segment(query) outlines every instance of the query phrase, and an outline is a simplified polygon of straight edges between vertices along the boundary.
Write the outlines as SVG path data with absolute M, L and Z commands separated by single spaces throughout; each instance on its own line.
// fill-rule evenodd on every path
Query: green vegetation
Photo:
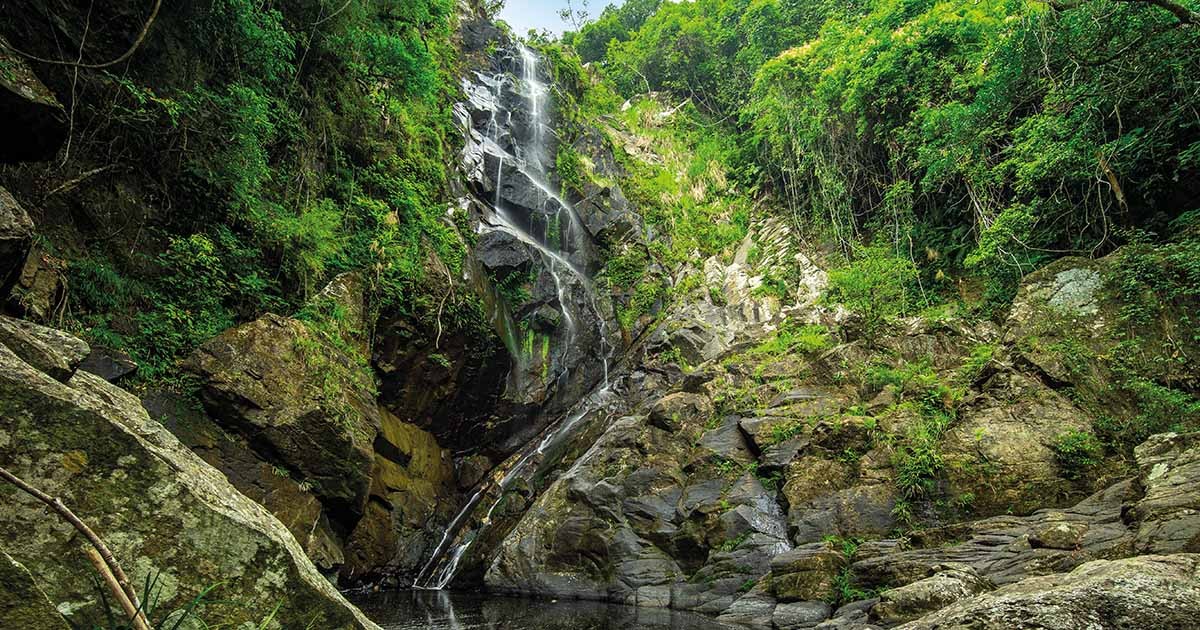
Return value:
M 839 298 L 867 306 L 871 322 L 939 301 L 964 299 L 982 315 L 1001 315 L 1020 276 L 1065 253 L 1093 254 L 1131 239 L 1113 227 L 1143 227 L 1161 234 L 1195 208 L 1176 193 L 1200 182 L 1200 121 L 1187 104 L 1200 98 L 1200 31 L 1177 16 L 1197 11 L 1194 0 L 1167 3 L 1105 1 L 1053 4 L 1024 0 L 698 0 L 689 3 L 641 0 L 605 10 L 596 20 L 565 36 L 626 99 L 656 91 L 659 100 L 686 106 L 664 121 L 645 98 L 622 117 L 690 141 L 693 156 L 719 145 L 723 170 L 746 191 L 766 191 L 801 224 L 846 255 L 852 267 L 834 283 Z M 658 169 L 635 164 L 633 197 L 645 208 L 652 223 L 672 225 L 672 235 L 720 246 L 706 226 L 678 220 L 691 214 L 679 173 L 670 162 Z M 895 258 L 908 261 L 892 284 L 878 282 Z M 1198 285 L 1185 267 L 1197 257 L 1179 255 L 1185 293 Z M 871 289 L 886 292 L 870 301 Z
M 1078 479 L 1082 477 L 1093 467 L 1100 463 L 1103 447 L 1097 438 L 1092 433 L 1077 431 L 1069 431 L 1058 436 L 1053 445 L 1058 462 L 1063 471 L 1063 476 L 1068 479 Z
M 93 341 L 128 351 L 139 362 L 141 378 L 158 379 L 170 373 L 178 359 L 218 331 L 268 310 L 290 312 L 333 274 L 350 269 L 368 271 L 374 306 L 424 318 L 435 316 L 442 296 L 426 296 L 425 267 L 432 254 L 458 274 L 465 246 L 446 220 L 444 195 L 453 131 L 448 104 L 454 97 L 454 50 L 450 40 L 453 3 L 448 0 L 390 0 L 333 7 L 314 1 L 290 3 L 220 0 L 190 5 L 179 18 L 188 26 L 188 65 L 119 75 L 87 70 L 78 77 L 85 88 L 106 96 L 81 100 L 77 122 L 91 134 L 77 143 L 73 155 L 119 154 L 127 164 L 180 191 L 136 231 L 118 235 L 131 241 L 98 242 L 70 264 L 71 311 L 76 327 Z M 447 311 L 471 323 L 469 298 L 459 296 Z
M 845 537 L 834 535 L 827 535 L 824 539 L 825 544 L 840 552 L 844 558 L 844 566 L 834 578 L 833 589 L 828 601 L 833 606 L 839 606 L 847 603 L 869 599 L 877 594 L 861 588 L 855 585 L 855 577 L 851 566 L 863 541 L 857 538 Z
M 793 320 L 786 320 L 771 338 L 749 350 L 747 354 L 751 357 L 766 358 L 783 356 L 790 353 L 810 353 L 819 352 L 832 347 L 832 341 L 827 328 L 821 325 L 799 325 Z
M 830 271 L 826 300 L 842 304 L 863 316 L 867 335 L 878 335 L 887 320 L 896 316 L 910 314 L 917 301 L 917 270 L 910 260 L 899 256 L 887 245 L 856 247 L 852 260 L 846 266 Z

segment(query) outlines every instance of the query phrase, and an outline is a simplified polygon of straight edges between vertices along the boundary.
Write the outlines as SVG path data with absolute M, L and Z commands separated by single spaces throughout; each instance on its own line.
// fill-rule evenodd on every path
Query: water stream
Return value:
M 497 115 L 509 75 L 499 73 L 492 83 L 495 105 L 490 118 L 483 148 L 497 157 L 494 201 L 480 224 L 480 231 L 498 231 L 509 235 L 538 253 L 554 284 L 559 311 L 566 329 L 566 339 L 561 348 L 560 363 L 564 372 L 567 368 L 566 355 L 577 342 L 581 319 L 574 309 L 589 308 L 597 323 L 598 349 L 603 371 L 603 383 L 497 468 L 489 478 L 484 480 L 448 525 L 439 543 L 418 574 L 413 586 L 422 589 L 443 590 L 454 578 L 465 554 L 491 521 L 493 514 L 514 482 L 532 475 L 542 462 L 546 453 L 567 443 L 580 423 L 589 413 L 603 407 L 613 396 L 608 384 L 611 347 L 605 314 L 601 311 L 591 278 L 571 257 L 585 254 L 590 236 L 574 207 L 550 188 L 548 132 L 553 134 L 547 122 L 549 87 L 539 79 L 539 60 L 536 53 L 524 45 L 518 45 L 521 70 L 521 86 L 529 128 L 526 140 L 519 143 L 515 135 L 512 154 L 502 145 L 505 122 Z M 541 197 L 540 207 L 528 210 L 544 212 L 547 204 L 553 204 L 553 222 L 547 217 L 542 238 L 538 238 L 524 225 L 536 225 L 535 221 L 520 221 L 514 214 L 522 209 L 508 205 L 504 197 L 504 179 L 507 172 L 518 174 L 536 188 Z M 490 505 L 475 530 L 467 528 L 486 497 Z M 584 292 L 585 298 L 580 305 L 572 297 L 575 285 Z
M 628 630 L 635 628 L 646 630 L 730 630 L 728 626 L 696 614 L 665 609 L 641 608 L 591 601 L 553 601 L 524 598 L 499 597 L 446 591 L 401 591 L 379 593 L 356 597 L 353 602 L 385 630 Z

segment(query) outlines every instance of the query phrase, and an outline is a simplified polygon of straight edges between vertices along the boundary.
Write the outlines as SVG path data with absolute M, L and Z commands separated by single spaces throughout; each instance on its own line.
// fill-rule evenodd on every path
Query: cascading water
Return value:
M 505 146 L 504 121 L 499 118 L 499 106 L 492 109 L 482 145 L 496 160 L 494 198 L 481 222 L 479 230 L 505 233 L 537 253 L 554 285 L 558 308 L 566 334 L 562 341 L 560 366 L 564 372 L 569 365 L 565 357 L 580 336 L 581 308 L 590 310 L 597 326 L 599 358 L 603 368 L 603 384 L 502 464 L 492 478 L 484 481 L 449 524 L 440 541 L 413 583 L 417 588 L 444 589 L 453 579 L 465 554 L 486 527 L 512 484 L 536 471 L 545 454 L 567 443 L 585 416 L 609 402 L 613 396 L 608 386 L 610 345 L 606 319 L 584 265 L 574 260 L 586 260 L 590 236 L 574 207 L 550 188 L 550 142 L 554 130 L 547 124 L 549 88 L 540 78 L 538 54 L 523 45 L 517 44 L 521 77 L 519 85 L 523 95 L 527 129 L 522 138 L 511 136 L 511 151 Z M 518 207 L 506 201 L 506 174 L 530 184 L 537 193 L 535 202 Z M 501 103 L 510 76 L 501 71 L 491 82 L 493 102 Z M 474 531 L 465 531 L 485 498 L 490 498 L 490 506 Z M 528 226 L 543 225 L 540 239 Z M 516 215 L 525 210 L 531 214 L 524 222 Z M 576 289 L 583 292 L 583 300 L 575 300 Z

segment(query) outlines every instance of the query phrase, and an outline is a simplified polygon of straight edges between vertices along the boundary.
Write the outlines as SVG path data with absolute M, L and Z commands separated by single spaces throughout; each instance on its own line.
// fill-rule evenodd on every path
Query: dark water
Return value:
M 387 630 L 443 629 L 452 630 L 727 630 L 731 627 L 694 614 L 660 609 L 638 608 L 604 603 L 573 600 L 543 600 L 502 597 L 440 591 L 401 591 L 356 597 L 352 599 L 366 615 Z

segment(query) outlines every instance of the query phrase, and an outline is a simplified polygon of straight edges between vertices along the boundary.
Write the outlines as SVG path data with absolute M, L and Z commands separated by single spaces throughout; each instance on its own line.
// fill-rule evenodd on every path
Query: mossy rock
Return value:
M 210 467 L 149 416 L 136 398 L 89 373 L 79 371 L 65 385 L 24 362 L 6 348 L 0 346 L 0 464 L 38 488 L 63 500 L 108 543 L 135 583 L 155 576 L 160 587 L 158 611 L 182 609 L 207 587 L 220 583 L 204 611 L 207 623 L 233 626 L 249 623 L 255 627 L 278 605 L 273 627 L 376 628 L 338 593 L 318 572 L 284 525 L 264 508 L 238 492 L 221 473 Z M 56 607 L 77 620 L 102 617 L 92 579 L 93 569 L 83 554 L 79 537 L 70 526 L 47 514 L 43 505 L 10 487 L 0 488 L 0 537 L 11 542 L 10 554 L 28 569 Z
M 36 583 L 28 570 L 5 552 L 0 551 L 0 627 L 25 630 L 68 630 L 69 627 L 62 616 L 53 606 L 46 595 Z
M 373 442 L 381 424 L 369 375 L 356 361 L 297 320 L 269 314 L 262 318 L 227 331 L 203 345 L 187 362 L 187 368 L 202 381 L 201 398 L 208 413 L 220 425 L 244 436 L 266 461 L 295 473 L 311 484 L 314 493 L 327 504 L 357 515 L 362 512 L 369 489 L 373 458 Z

